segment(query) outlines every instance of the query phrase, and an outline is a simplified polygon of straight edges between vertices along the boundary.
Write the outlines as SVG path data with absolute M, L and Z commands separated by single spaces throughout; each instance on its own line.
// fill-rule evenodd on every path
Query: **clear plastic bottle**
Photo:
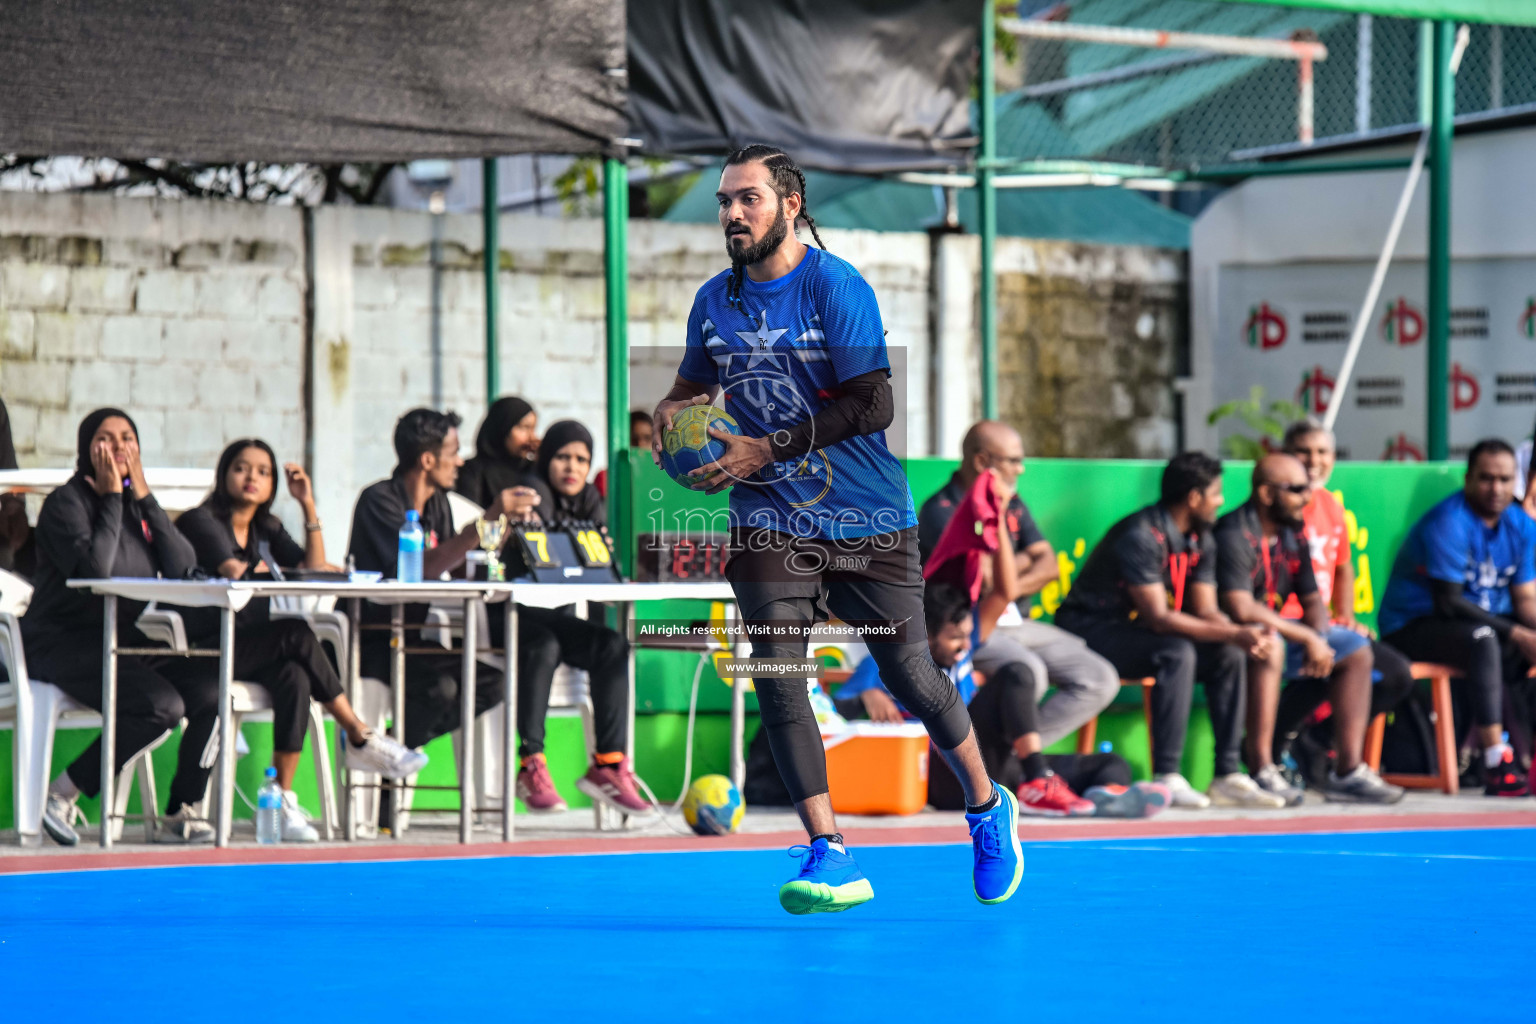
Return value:
M 399 532 L 397 567 L 397 579 L 404 583 L 418 583 L 422 581 L 423 567 L 424 533 L 420 524 L 418 512 L 413 509 L 406 511 L 406 521 Z
M 261 844 L 276 844 L 281 842 L 281 819 L 283 799 L 283 792 L 277 780 L 275 767 L 268 767 L 265 772 L 266 780 L 258 791 L 256 814 L 256 828 L 257 842 Z

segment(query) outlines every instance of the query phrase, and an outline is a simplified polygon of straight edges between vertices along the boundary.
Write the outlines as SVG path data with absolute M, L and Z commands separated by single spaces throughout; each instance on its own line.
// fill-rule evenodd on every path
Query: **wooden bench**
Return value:
M 1389 774 L 1381 776 L 1389 783 L 1411 789 L 1438 789 L 1447 794 L 1453 795 L 1459 792 L 1458 738 L 1455 732 L 1454 717 L 1450 685 L 1452 679 L 1461 677 L 1462 673 L 1453 667 L 1441 664 L 1416 662 L 1411 665 L 1412 678 L 1428 680 L 1431 684 L 1432 712 L 1438 772 L 1434 774 Z M 1375 716 L 1369 725 L 1365 737 L 1363 758 L 1372 770 L 1379 773 L 1386 720 L 1384 713 Z M 1536 677 L 1536 668 L 1530 673 Z

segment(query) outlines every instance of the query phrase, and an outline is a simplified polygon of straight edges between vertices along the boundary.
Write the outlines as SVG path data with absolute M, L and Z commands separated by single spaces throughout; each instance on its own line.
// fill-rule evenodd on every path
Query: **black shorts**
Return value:
M 867 642 L 926 643 L 923 606 L 924 586 L 915 527 L 883 534 L 838 540 L 807 538 L 760 528 L 733 528 L 725 573 L 733 587 L 743 621 L 762 620 L 761 612 L 776 600 L 809 599 L 814 605 L 814 622 L 824 622 L 833 616 L 860 630 Z

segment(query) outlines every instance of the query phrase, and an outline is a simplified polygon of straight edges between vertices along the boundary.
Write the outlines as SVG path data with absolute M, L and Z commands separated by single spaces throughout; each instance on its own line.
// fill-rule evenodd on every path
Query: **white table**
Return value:
M 361 601 L 393 606 L 391 674 L 396 739 L 403 739 L 404 669 L 404 605 L 418 603 L 457 603 L 463 605 L 462 675 L 460 691 L 463 737 L 460 747 L 460 842 L 470 842 L 472 815 L 478 605 L 502 603 L 505 620 L 506 697 L 503 706 L 503 840 L 512 839 L 515 757 L 517 603 L 553 609 L 581 601 L 619 604 L 622 623 L 627 625 L 635 601 L 676 599 L 733 600 L 733 591 L 727 583 L 635 583 L 427 582 L 407 585 L 396 582 L 172 580 L 153 578 L 71 579 L 69 587 L 88 590 L 105 598 L 103 662 L 102 808 L 111 808 L 114 782 L 117 655 L 173 656 L 178 653 L 162 648 L 119 648 L 117 641 L 117 602 L 119 598 L 189 607 L 214 607 L 220 610 L 219 756 L 216 771 L 216 846 L 228 844 L 232 813 L 234 745 L 231 699 L 236 613 L 257 596 L 335 597 L 348 600 L 351 628 L 344 673 L 349 694 L 355 695 L 360 675 Z M 353 837 L 349 799 L 342 799 L 344 834 Z M 112 845 L 110 823 L 104 819 L 100 837 L 103 849 Z M 635 690 L 632 652 L 629 676 L 630 706 L 633 715 Z M 398 815 L 400 800 L 394 800 L 391 814 Z M 632 755 L 633 728 L 629 740 Z

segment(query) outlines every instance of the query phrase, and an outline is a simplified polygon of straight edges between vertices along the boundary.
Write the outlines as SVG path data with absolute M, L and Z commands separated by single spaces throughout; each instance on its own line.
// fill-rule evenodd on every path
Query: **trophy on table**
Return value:
M 482 517 L 476 521 L 476 527 L 479 538 L 479 545 L 485 554 L 487 580 L 493 582 L 505 581 L 505 564 L 498 558 L 498 553 L 505 539 L 508 521 L 504 513 L 493 520 Z

